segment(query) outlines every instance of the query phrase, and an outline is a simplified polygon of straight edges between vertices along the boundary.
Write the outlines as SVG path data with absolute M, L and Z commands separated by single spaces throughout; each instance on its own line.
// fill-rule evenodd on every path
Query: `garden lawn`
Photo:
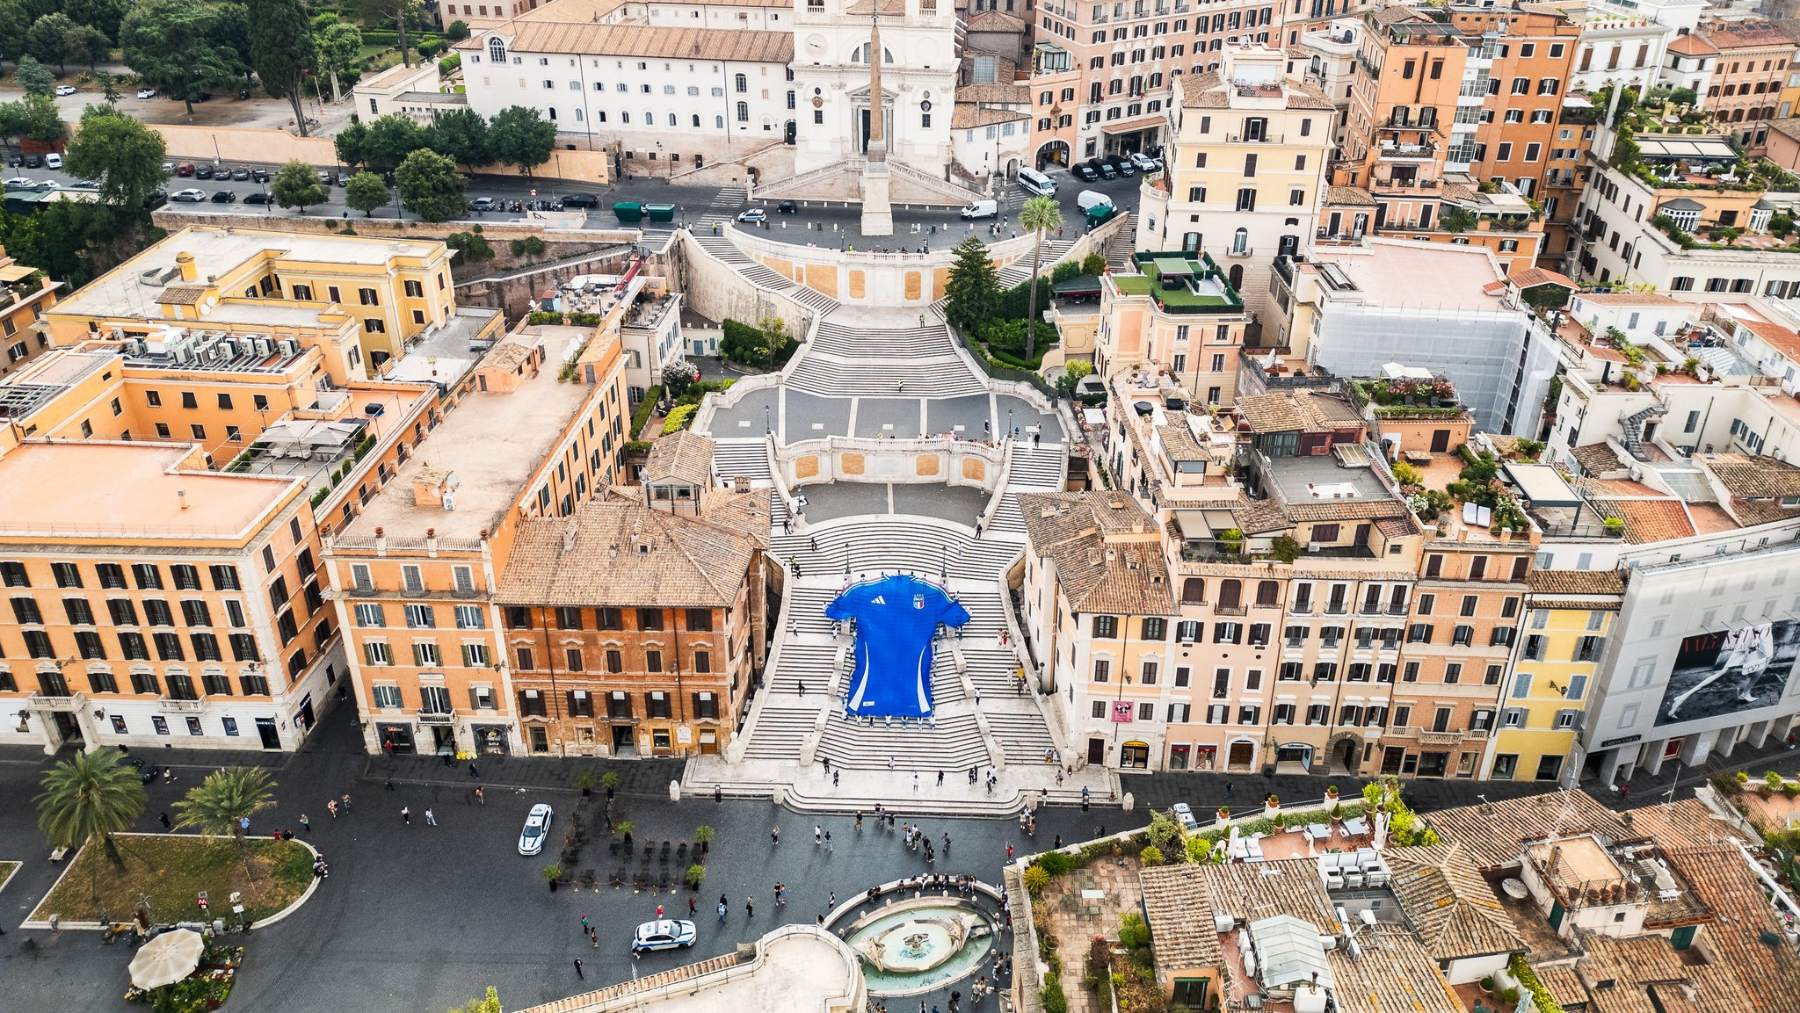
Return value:
M 254 878 L 248 877 L 237 845 L 229 838 L 188 835 L 122 834 L 115 837 L 124 866 L 122 871 L 107 858 L 104 848 L 85 845 L 62 878 L 30 918 L 45 921 L 54 913 L 66 921 L 125 920 L 142 897 L 148 897 L 152 920 L 166 922 L 198 918 L 196 899 L 201 890 L 207 891 L 212 915 L 231 917 L 229 897 L 233 890 L 242 891 L 246 917 L 254 921 L 279 912 L 304 892 L 311 878 L 311 852 L 297 842 L 252 838 L 245 844 Z
M 0 889 L 4 889 L 11 878 L 18 870 L 21 867 L 21 863 L 16 861 L 0 861 Z

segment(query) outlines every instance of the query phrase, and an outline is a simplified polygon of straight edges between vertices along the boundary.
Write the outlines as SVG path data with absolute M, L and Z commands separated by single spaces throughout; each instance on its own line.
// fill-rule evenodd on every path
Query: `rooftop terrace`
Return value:
M 1237 313 L 1243 310 L 1242 298 L 1231 287 L 1209 255 L 1182 251 L 1140 252 L 1133 255 L 1133 262 L 1140 273 L 1108 276 L 1122 295 L 1148 295 L 1167 313 Z

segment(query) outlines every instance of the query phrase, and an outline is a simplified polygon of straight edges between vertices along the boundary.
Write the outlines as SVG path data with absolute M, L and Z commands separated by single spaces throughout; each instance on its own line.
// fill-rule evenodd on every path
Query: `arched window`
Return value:
M 491 62 L 504 64 L 506 60 L 506 49 L 504 41 L 497 36 L 489 38 L 488 45 L 489 58 Z
M 734 89 L 738 94 L 747 93 L 748 87 L 748 80 L 745 74 L 739 73 L 734 76 Z
M 723 115 L 715 115 L 715 129 L 725 129 L 725 121 Z
M 745 123 L 749 122 L 749 108 L 747 102 L 740 101 L 736 103 L 736 120 L 741 123 Z
M 548 120 L 553 121 L 557 121 L 557 113 L 555 107 L 548 107 L 546 111 Z
M 693 128 L 701 128 L 701 118 L 697 113 L 692 116 L 692 124 Z
M 1184 580 L 1181 599 L 1183 604 L 1200 604 L 1205 602 L 1205 582 L 1203 578 L 1191 577 Z
M 1231 268 L 1229 274 L 1229 283 L 1234 290 L 1241 291 L 1243 278 L 1243 264 L 1234 264 Z
M 1279 604 L 1279 583 L 1272 580 L 1259 581 L 1257 593 L 1257 605 L 1262 606 L 1270 606 Z
M 1241 255 L 1247 252 L 1248 248 L 1248 238 L 1247 229 L 1240 227 L 1235 230 L 1233 237 L 1231 248 L 1231 253 Z

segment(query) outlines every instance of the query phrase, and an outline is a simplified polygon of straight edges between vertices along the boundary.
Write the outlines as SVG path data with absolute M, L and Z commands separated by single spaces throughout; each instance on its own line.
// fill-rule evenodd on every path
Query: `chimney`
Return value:
M 425 540 L 428 556 L 432 558 L 436 558 L 439 544 L 434 527 L 429 527 L 426 531 L 426 536 Z
M 378 555 L 385 556 L 387 545 L 387 539 L 385 533 L 385 529 L 378 525 L 375 530 L 375 535 L 376 551 Z
M 193 254 L 183 251 L 178 253 L 175 259 L 181 278 L 185 282 L 192 282 L 197 280 L 197 268 Z
M 562 542 L 562 551 L 565 553 L 573 553 L 575 546 L 577 533 L 575 524 L 572 519 L 564 528 Z

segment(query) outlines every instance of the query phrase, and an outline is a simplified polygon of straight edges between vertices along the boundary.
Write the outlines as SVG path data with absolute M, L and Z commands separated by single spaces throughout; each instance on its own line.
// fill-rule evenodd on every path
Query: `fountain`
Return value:
M 850 926 L 845 939 L 864 962 L 867 987 L 873 995 L 905 995 L 933 990 L 965 976 L 978 968 L 992 947 L 993 925 L 975 905 L 949 897 L 920 897 L 867 913 Z

